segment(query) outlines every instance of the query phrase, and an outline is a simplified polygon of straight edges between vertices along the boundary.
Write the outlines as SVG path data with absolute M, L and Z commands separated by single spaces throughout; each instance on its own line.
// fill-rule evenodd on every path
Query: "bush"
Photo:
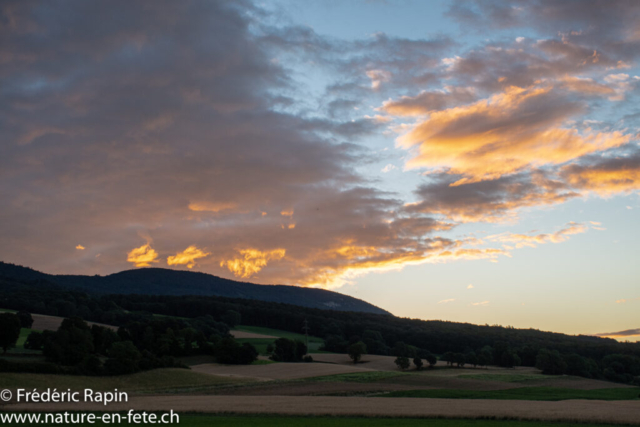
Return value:
M 313 361 L 313 360 L 312 356 L 308 355 L 307 355 L 303 357 L 303 362 L 308 363 L 314 362 Z

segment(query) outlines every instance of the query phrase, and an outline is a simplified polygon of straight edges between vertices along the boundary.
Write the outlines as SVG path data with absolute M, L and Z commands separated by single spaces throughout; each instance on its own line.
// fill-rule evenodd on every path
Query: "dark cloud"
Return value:
M 272 60 L 274 46 L 285 41 L 282 34 L 252 33 L 252 15 L 261 13 L 248 3 L 190 2 L 70 2 L 54 6 L 44 2 L 3 2 L 0 55 L 6 63 L 1 67 L 0 118 L 2 149 L 0 195 L 4 206 L 0 214 L 1 258 L 53 272 L 105 273 L 128 267 L 127 255 L 152 254 L 163 266 L 168 256 L 197 254 L 196 263 L 206 271 L 230 276 L 229 260 L 240 259 L 247 267 L 241 272 L 264 270 L 254 281 L 309 284 L 339 283 L 345 273 L 421 260 L 430 252 L 455 243 L 439 240 L 435 250 L 430 234 L 447 227 L 428 218 L 401 218 L 396 214 L 403 202 L 374 189 L 354 170 L 370 155 L 351 141 L 380 129 L 377 119 L 339 120 L 311 118 L 281 111 L 297 101 L 285 94 L 295 87 L 287 69 Z M 308 32 L 298 29 L 287 32 L 288 41 L 316 56 L 329 51 L 329 45 Z M 429 44 L 376 37 L 362 48 L 417 52 Z
M 505 176 L 494 180 L 471 183 L 457 186 L 452 185 L 459 177 L 443 174 L 435 175 L 430 177 L 430 182 L 422 185 L 415 192 L 420 202 L 404 207 L 408 211 L 434 215 L 438 214 L 453 220 L 467 222 L 494 222 L 514 217 L 521 208 L 560 203 L 579 195 L 562 182 L 548 178 L 543 172 L 539 171 L 532 174 L 524 173 Z

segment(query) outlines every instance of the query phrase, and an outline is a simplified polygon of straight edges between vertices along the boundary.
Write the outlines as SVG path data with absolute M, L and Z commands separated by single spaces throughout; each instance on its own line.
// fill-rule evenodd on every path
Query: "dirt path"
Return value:
M 612 401 L 572 400 L 556 402 L 486 400 L 395 398 L 292 396 L 205 396 L 195 395 L 185 396 L 164 395 L 160 396 L 133 396 L 128 403 L 115 403 L 105 407 L 100 404 L 13 404 L 4 406 L 2 410 L 17 411 L 55 411 L 68 410 L 123 411 L 131 409 L 150 411 L 166 411 L 171 410 L 182 412 L 275 414 L 294 415 L 373 416 L 470 418 L 487 417 L 522 419 L 578 421 L 582 422 L 623 423 L 640 425 L 640 401 Z

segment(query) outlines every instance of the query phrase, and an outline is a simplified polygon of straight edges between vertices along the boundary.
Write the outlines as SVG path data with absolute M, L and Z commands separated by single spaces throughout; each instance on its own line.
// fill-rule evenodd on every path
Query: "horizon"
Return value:
M 229 4 L 213 2 L 165 3 L 163 8 L 146 8 L 143 2 L 90 3 L 79 7 L 57 7 L 45 2 L 7 2 L 0 6 L 1 57 L 0 166 L 0 260 L 49 274 L 104 275 L 150 267 L 205 273 L 240 282 L 316 287 L 355 297 L 402 317 L 494 325 L 640 341 L 639 235 L 640 185 L 640 30 L 640 3 L 556 2 L 419 2 L 307 2 L 270 0 Z
M 197 273 L 218 278 L 221 277 L 204 272 L 191 270 L 181 270 L 173 268 L 157 267 L 140 267 L 102 275 L 81 275 L 85 277 L 99 277 L 104 278 L 110 276 L 128 272 L 143 270 L 161 270 L 174 272 Z M 513 327 L 510 325 L 495 324 L 489 325 L 488 323 L 482 324 L 478 324 L 466 322 L 457 322 L 445 319 L 429 318 L 417 318 L 405 317 L 404 318 L 428 321 L 461 323 L 474 324 L 472 325 L 491 327 L 501 327 L 508 328 Z M 590 335 L 580 334 L 567 334 L 567 335 L 592 337 L 613 339 L 620 342 L 634 342 L 620 338 L 610 337 L 609 334 Z M 286 285 L 275 283 L 263 284 L 261 285 L 250 282 L 245 282 L 233 279 L 225 279 L 239 283 L 260 286 L 287 286 L 299 288 L 298 286 L 292 285 Z M 0 263 L 10 264 L 17 267 L 29 269 L 47 275 L 51 275 L 45 272 L 36 270 L 27 266 L 18 265 L 0 261 Z M 543 332 L 558 333 L 557 331 L 540 329 L 531 327 L 522 327 L 517 329 L 532 330 L 537 330 Z M 383 307 L 374 305 L 364 300 L 360 300 L 375 307 L 387 310 Z M 387 313 L 395 317 L 404 317 L 402 316 L 397 316 L 388 310 Z M 317 289 L 331 291 L 326 289 L 318 288 L 314 288 Z M 64 276 L 66 274 L 58 274 Z M 334 310 L 327 308 L 326 310 Z

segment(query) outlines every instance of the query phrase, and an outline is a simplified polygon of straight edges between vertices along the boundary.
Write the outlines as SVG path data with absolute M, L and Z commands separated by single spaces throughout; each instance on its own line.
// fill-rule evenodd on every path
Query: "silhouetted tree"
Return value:
M 543 374 L 556 375 L 561 375 L 566 371 L 567 365 L 558 351 L 545 349 L 540 349 L 538 353 L 536 363 L 536 367 L 541 370 Z
M 4 354 L 10 348 L 15 345 L 20 335 L 21 325 L 20 320 L 17 315 L 10 313 L 0 313 L 0 347 L 2 347 Z
M 19 311 L 17 314 L 21 324 L 21 327 L 24 328 L 30 329 L 31 328 L 34 321 L 33 318 L 29 312 L 23 311 Z
M 348 353 L 349 357 L 353 360 L 354 364 L 358 363 L 363 355 L 367 353 L 367 348 L 364 342 L 360 341 L 359 342 L 352 344 L 348 347 Z
M 409 358 L 404 356 L 399 356 L 394 361 L 398 368 L 402 370 L 409 368 L 410 364 Z
M 421 369 L 423 365 L 422 359 L 419 357 L 415 357 L 413 360 L 414 365 L 415 365 L 417 370 L 421 370 Z

